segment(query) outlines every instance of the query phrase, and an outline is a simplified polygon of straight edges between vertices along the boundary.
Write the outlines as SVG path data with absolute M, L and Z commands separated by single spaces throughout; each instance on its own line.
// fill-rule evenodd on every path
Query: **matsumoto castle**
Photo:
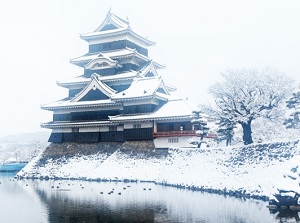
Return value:
M 130 26 L 129 21 L 119 17 L 109 11 L 101 25 L 95 31 L 79 36 L 89 44 L 88 53 L 69 61 L 73 64 L 83 68 L 83 74 L 74 78 L 56 82 L 59 86 L 68 89 L 68 96 L 58 101 L 41 106 L 43 110 L 53 111 L 53 121 L 43 123 L 41 127 L 52 129 L 49 141 L 54 143 L 67 142 L 87 143 L 100 142 L 119 142 L 153 140 L 156 148 L 163 148 L 171 146 L 181 147 L 190 146 L 187 141 L 192 137 L 197 137 L 195 129 L 192 123 L 192 112 L 196 107 L 187 100 L 172 95 L 177 89 L 165 83 L 158 71 L 166 66 L 148 57 L 148 47 L 153 46 L 154 42 L 136 33 Z

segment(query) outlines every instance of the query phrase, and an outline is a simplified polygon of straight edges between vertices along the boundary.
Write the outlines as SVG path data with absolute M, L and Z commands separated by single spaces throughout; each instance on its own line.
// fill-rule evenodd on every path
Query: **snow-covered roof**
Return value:
M 128 57 L 135 56 L 141 58 L 142 58 L 146 61 L 147 61 L 151 60 L 147 57 L 139 53 L 134 49 L 132 49 L 127 47 L 123 49 L 122 49 L 106 51 L 107 52 L 102 52 L 103 57 L 107 57 L 114 58 L 114 59 Z
M 72 99 L 71 98 L 71 102 L 76 102 L 80 100 L 91 91 L 93 91 L 97 89 L 107 96 L 109 98 L 114 94 L 117 92 L 104 83 L 99 79 L 97 74 L 93 74 L 91 77 L 91 80 L 87 86 L 77 95 Z
M 134 49 L 129 48 L 126 48 L 122 49 L 112 50 L 108 51 L 99 53 L 88 53 L 84 55 L 70 60 L 70 62 L 74 64 L 75 65 L 82 66 L 86 65 L 92 61 L 101 58 L 110 58 L 111 60 L 116 59 L 127 58 L 131 57 L 135 57 L 147 62 L 150 61 L 150 58 L 139 53 Z M 155 62 L 158 67 L 161 66 L 163 67 L 163 65 L 158 64 L 160 63 Z
M 111 96 L 112 100 L 120 101 L 129 100 L 133 100 L 141 98 L 157 97 L 164 98 L 168 98 L 169 94 L 164 85 L 164 83 L 161 77 L 159 76 L 154 76 L 156 77 L 135 78 L 129 88 L 123 91 Z M 162 92 L 156 91 L 160 88 Z
M 41 127 L 46 128 L 54 129 L 57 128 L 80 127 L 93 127 L 102 126 L 117 125 L 116 123 L 112 123 L 109 121 L 96 121 L 84 122 L 80 121 L 76 122 L 72 121 L 73 122 L 62 122 L 56 123 L 52 122 L 44 123 L 41 124 Z
M 84 40 L 88 42 L 95 39 L 102 39 L 108 37 L 112 37 L 118 35 L 129 35 L 135 39 L 136 39 L 144 44 L 143 45 L 147 46 L 151 46 L 155 44 L 156 43 L 152 41 L 147 38 L 140 35 L 133 31 L 130 26 L 128 20 L 122 19 L 119 17 L 110 12 L 108 12 L 106 17 L 104 21 L 101 24 L 95 31 L 85 34 L 81 34 L 80 37 Z
M 175 92 L 177 89 L 175 86 L 167 84 L 165 84 L 166 87 L 169 92 Z
M 138 121 L 161 120 L 180 119 L 192 119 L 192 112 L 196 105 L 184 99 L 177 99 L 175 98 L 168 101 L 163 105 L 151 113 L 136 115 L 125 115 L 111 116 L 110 119 L 113 122 L 119 122 Z
M 110 106 L 114 107 L 117 106 L 121 106 L 121 104 L 110 100 L 111 99 L 106 99 L 90 101 L 81 101 L 73 102 L 69 99 L 65 99 L 67 100 L 60 100 L 52 103 L 46 104 L 41 106 L 42 109 L 51 111 L 64 109 L 83 108 L 104 107 Z
M 3 162 L 6 163 L 13 163 L 18 161 L 19 160 L 15 157 L 11 157 L 7 159 Z
M 102 76 L 98 74 L 98 79 L 105 83 L 108 82 L 114 82 L 118 81 L 131 80 L 135 77 L 136 77 L 138 72 L 136 71 L 131 70 L 131 71 L 120 73 L 114 75 Z M 77 77 L 65 80 L 59 81 L 56 83 L 60 86 L 65 87 L 77 85 L 85 85 L 89 83 L 91 79 L 92 78 L 82 75 Z
M 66 109 L 74 107 L 86 107 L 109 106 L 118 104 L 112 101 L 111 101 L 110 97 L 118 92 L 114 90 L 100 80 L 100 76 L 96 74 L 93 74 L 90 79 L 90 81 L 81 92 L 80 92 L 73 98 L 66 100 L 62 100 L 46 105 L 42 106 L 43 109 L 50 110 L 54 110 L 64 108 Z M 96 91 L 94 90 L 98 90 L 108 97 L 105 99 L 81 101 L 90 91 Z
M 158 65 L 155 61 L 151 60 L 149 63 L 144 66 L 141 70 L 137 71 L 131 70 L 127 72 L 118 73 L 113 75 L 108 75 L 102 76 L 98 74 L 97 74 L 100 80 L 106 83 L 107 82 L 114 82 L 118 81 L 131 80 L 136 77 L 138 76 L 142 77 L 146 77 L 151 73 L 155 76 L 161 76 L 157 73 L 156 68 L 162 68 L 157 66 Z M 57 85 L 64 87 L 79 85 L 85 85 L 89 83 L 91 79 L 91 78 L 84 75 L 83 75 L 72 78 L 60 81 L 57 81 Z M 172 85 L 165 84 L 166 89 L 171 92 L 176 90 L 176 87 L 170 86 Z
M 58 85 L 62 87 L 72 86 L 77 85 L 85 85 L 89 83 L 91 79 L 91 78 L 84 75 L 80 75 L 82 76 L 79 76 L 72 78 L 64 80 L 58 81 L 57 80 L 57 85 Z
M 150 62 L 139 71 L 139 76 L 143 77 L 147 77 L 150 73 L 151 74 L 154 76 L 159 76 L 156 70 L 155 64 L 153 60 L 150 61 Z
M 76 64 L 83 63 L 87 63 L 94 59 L 96 59 L 98 57 L 99 53 L 88 53 L 84 55 L 70 60 L 71 63 Z
M 128 28 L 129 26 L 129 21 L 121 18 L 117 16 L 109 11 L 107 14 L 105 19 L 101 24 L 94 32 L 99 32 L 103 30 L 107 25 L 111 25 L 115 27 L 116 28 Z
M 132 79 L 137 76 L 137 71 L 130 70 L 132 71 L 117 74 L 108 76 L 101 76 L 100 74 L 100 80 L 104 82 L 116 81 L 127 80 Z

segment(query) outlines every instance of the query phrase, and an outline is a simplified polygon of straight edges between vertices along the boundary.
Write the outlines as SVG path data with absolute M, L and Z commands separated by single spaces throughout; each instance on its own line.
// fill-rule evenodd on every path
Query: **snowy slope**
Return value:
M 289 171 L 297 167 L 300 162 L 300 146 L 297 141 L 288 141 L 266 144 L 254 144 L 249 146 L 237 147 L 212 148 L 198 149 L 192 148 L 188 149 L 174 148 L 169 150 L 168 156 L 147 156 L 143 154 L 139 154 L 133 155 L 129 153 L 125 153 L 118 149 L 112 154 L 99 153 L 91 155 L 76 155 L 69 157 L 64 157 L 57 159 L 49 159 L 42 164 L 38 161 L 44 156 L 41 154 L 29 163 L 22 171 L 17 174 L 21 177 L 50 178 L 71 178 L 91 180 L 119 180 L 152 181 L 159 183 L 230 194 L 236 194 L 249 197 L 269 197 L 276 192 L 277 188 L 289 188 L 293 187 L 298 190 L 299 186 L 295 187 L 298 175 Z M 295 174 L 293 180 L 287 176 Z

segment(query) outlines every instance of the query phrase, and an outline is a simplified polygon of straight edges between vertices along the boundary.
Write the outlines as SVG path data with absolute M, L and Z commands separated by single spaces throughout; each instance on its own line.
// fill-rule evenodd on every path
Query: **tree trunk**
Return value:
M 252 137 L 251 122 L 251 121 L 246 122 L 248 123 L 241 123 L 243 130 L 243 139 L 244 145 L 247 145 L 253 143 Z

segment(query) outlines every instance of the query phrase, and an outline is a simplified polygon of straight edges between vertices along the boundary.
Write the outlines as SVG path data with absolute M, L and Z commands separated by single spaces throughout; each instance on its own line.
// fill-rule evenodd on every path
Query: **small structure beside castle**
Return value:
M 84 143 L 103 142 L 117 142 L 153 140 L 156 148 L 177 147 L 189 147 L 188 138 L 197 137 L 196 128 L 192 123 L 192 112 L 195 108 L 193 104 L 186 100 L 173 95 L 177 88 L 166 84 L 158 71 L 166 66 L 148 57 L 148 47 L 153 46 L 154 42 L 140 35 L 133 30 L 128 21 L 117 16 L 109 11 L 101 25 L 95 31 L 79 36 L 89 44 L 88 53 L 70 60 L 71 63 L 83 68 L 83 74 L 72 79 L 56 82 L 61 87 L 67 88 L 69 93 L 67 97 L 58 101 L 41 106 L 43 110 L 53 111 L 53 120 L 40 126 L 53 130 L 48 141 L 53 143 L 70 142 Z

